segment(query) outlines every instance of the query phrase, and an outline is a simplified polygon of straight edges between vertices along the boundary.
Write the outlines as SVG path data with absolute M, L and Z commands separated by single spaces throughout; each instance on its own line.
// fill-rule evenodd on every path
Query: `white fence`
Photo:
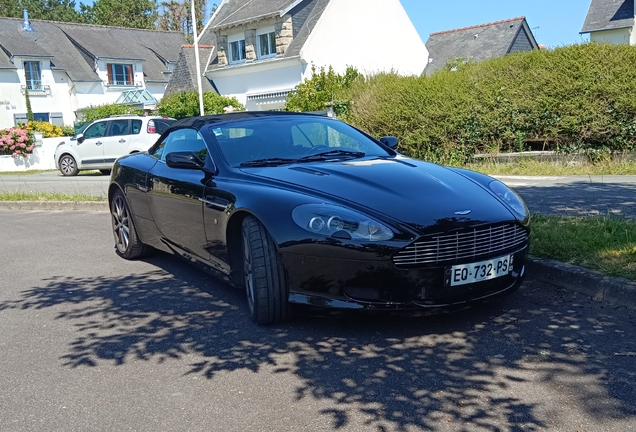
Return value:
M 54 153 L 57 146 L 60 142 L 70 139 L 70 137 L 58 137 L 56 138 L 46 138 L 42 139 L 42 144 L 37 146 L 32 153 L 26 158 L 19 157 L 14 159 L 11 155 L 0 155 L 0 172 L 15 172 L 31 170 L 50 170 L 55 169 Z

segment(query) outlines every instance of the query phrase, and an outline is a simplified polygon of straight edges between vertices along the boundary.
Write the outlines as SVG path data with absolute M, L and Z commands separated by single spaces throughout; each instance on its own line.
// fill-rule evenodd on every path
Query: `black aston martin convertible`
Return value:
M 174 123 L 148 152 L 121 157 L 114 165 L 108 194 L 117 253 L 128 260 L 141 257 L 152 247 L 177 254 L 246 291 L 250 316 L 258 323 L 274 323 L 288 319 L 290 303 L 337 308 L 385 310 L 413 310 L 460 307 L 516 289 L 522 283 L 529 240 L 529 214 L 525 203 L 511 190 L 493 178 L 467 170 L 445 167 L 405 157 L 395 151 L 397 139 L 389 136 L 377 140 L 343 122 L 318 115 L 268 112 L 245 112 L 185 119 Z

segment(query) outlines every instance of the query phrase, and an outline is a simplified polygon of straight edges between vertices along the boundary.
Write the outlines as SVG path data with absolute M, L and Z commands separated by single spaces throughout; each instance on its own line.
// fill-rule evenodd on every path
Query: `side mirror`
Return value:
M 398 145 L 398 139 L 394 136 L 385 136 L 379 139 L 380 142 L 392 149 L 396 149 Z
M 182 152 L 173 152 L 166 155 L 166 165 L 172 168 L 190 169 L 203 170 L 205 163 L 193 152 L 186 151 Z
M 76 135 L 75 139 L 76 139 L 78 143 L 82 143 L 85 139 L 84 134 L 82 133 L 80 133 Z

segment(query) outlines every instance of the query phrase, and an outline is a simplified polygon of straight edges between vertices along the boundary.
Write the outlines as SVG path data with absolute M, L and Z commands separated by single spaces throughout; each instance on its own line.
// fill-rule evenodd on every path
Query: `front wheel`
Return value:
M 109 175 L 111 174 L 111 170 L 109 169 L 101 169 L 98 171 L 100 171 L 102 175 Z
M 79 171 L 75 159 L 71 155 L 65 154 L 59 160 L 59 168 L 63 176 L 73 176 L 77 175 Z
M 243 222 L 242 228 L 243 244 L 243 266 L 249 313 L 254 322 L 261 324 L 270 324 L 284 321 L 289 318 L 289 306 L 288 301 L 289 291 L 282 263 L 274 243 L 264 226 L 254 217 L 248 215 Z
M 117 253 L 124 258 L 130 260 L 140 258 L 148 253 L 149 247 L 140 241 L 133 223 L 128 205 L 125 197 L 122 192 L 118 190 L 114 194 L 110 204 L 112 225 L 116 249 Z

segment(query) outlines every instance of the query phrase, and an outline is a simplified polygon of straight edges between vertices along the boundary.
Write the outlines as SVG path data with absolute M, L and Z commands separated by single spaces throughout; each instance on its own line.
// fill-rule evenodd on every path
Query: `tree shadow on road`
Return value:
M 294 374 L 302 384 L 293 391 L 297 401 L 320 400 L 331 406 L 320 413 L 330 416 L 334 431 L 351 425 L 353 415 L 365 417 L 366 427 L 381 431 L 417 428 L 436 430 L 496 430 L 530 431 L 549 428 L 559 408 L 567 405 L 581 407 L 598 421 L 636 416 L 635 404 L 636 359 L 626 355 L 625 334 L 615 331 L 612 314 L 601 315 L 581 304 L 573 303 L 567 314 L 552 306 L 570 300 L 566 294 L 552 293 L 549 298 L 524 290 L 507 299 L 467 311 L 434 317 L 356 314 L 326 314 L 302 308 L 293 322 L 263 328 L 248 321 L 243 293 L 218 282 L 166 255 L 160 253 L 147 261 L 157 268 L 149 272 L 117 278 L 52 277 L 39 286 L 23 292 L 20 299 L 0 303 L 0 312 L 8 310 L 28 312 L 55 307 L 56 319 L 72 323 L 76 331 L 61 362 L 68 368 L 96 367 L 106 363 L 123 366 L 137 360 L 161 363 L 174 359 L 195 358 L 181 373 L 214 379 L 217 374 L 243 370 L 258 372 L 268 367 L 276 374 Z M 542 389 L 553 389 L 551 394 L 537 394 L 538 382 Z

